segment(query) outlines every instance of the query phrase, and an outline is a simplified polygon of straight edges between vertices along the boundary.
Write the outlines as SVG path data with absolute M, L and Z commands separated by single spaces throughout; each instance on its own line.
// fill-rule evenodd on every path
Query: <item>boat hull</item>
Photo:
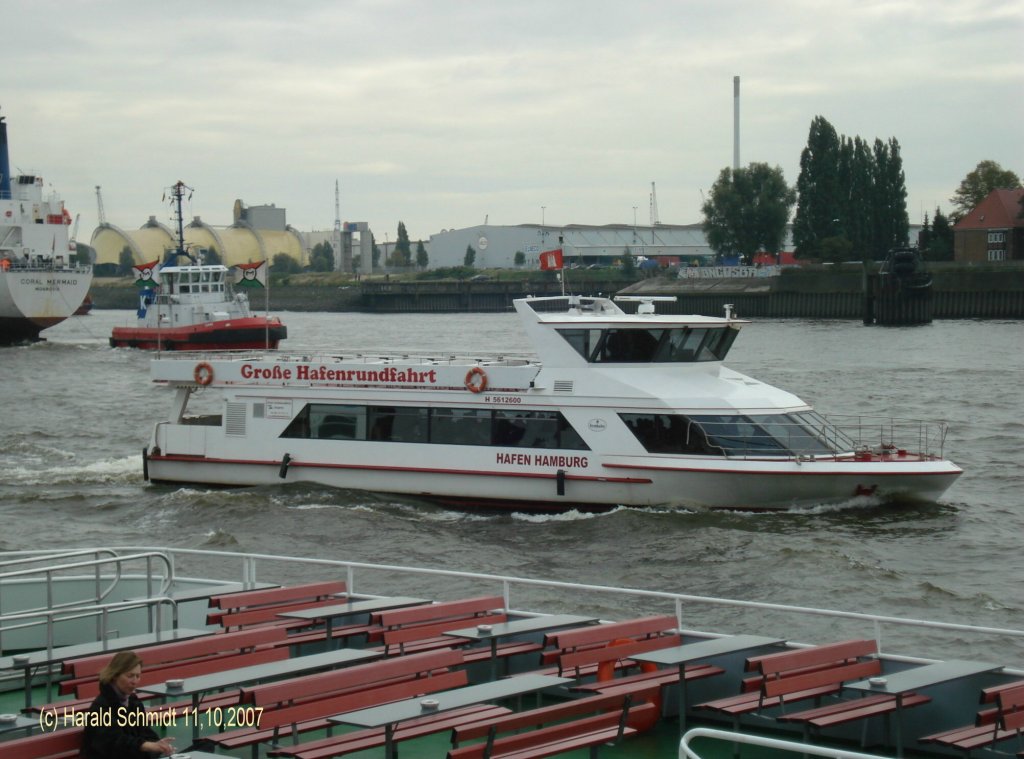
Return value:
M 600 511 L 622 506 L 691 509 L 775 510 L 855 502 L 859 497 L 881 502 L 934 501 L 943 495 L 961 474 L 960 468 L 948 461 L 828 461 L 810 462 L 778 461 L 691 461 L 671 465 L 623 464 L 613 458 L 591 458 L 586 468 L 549 466 L 503 471 L 491 464 L 466 451 L 438 451 L 435 446 L 384 445 L 371 459 L 354 447 L 340 448 L 331 460 L 307 458 L 295 447 L 273 460 L 240 459 L 174 453 L 160 448 L 147 453 L 147 473 L 151 481 L 229 487 L 302 483 L 417 497 L 472 509 L 539 512 Z M 195 428 L 186 432 L 194 446 L 201 433 Z
M 171 328 L 114 327 L 109 343 L 113 347 L 124 347 L 148 350 L 183 351 L 226 350 L 248 350 L 278 347 L 278 342 L 287 338 L 287 328 L 275 317 L 250 317 Z
M 40 340 L 40 332 L 69 318 L 82 303 L 88 292 L 92 277 L 90 268 L 43 269 L 13 268 L 0 273 L 0 346 Z

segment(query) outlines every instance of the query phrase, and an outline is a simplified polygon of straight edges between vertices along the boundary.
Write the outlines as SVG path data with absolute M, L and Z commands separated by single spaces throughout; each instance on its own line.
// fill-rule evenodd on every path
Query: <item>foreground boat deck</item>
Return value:
M 448 571 L 207 551 L 134 548 L 45 556 L 41 567 L 12 570 L 41 559 L 0 555 L 0 589 L 5 596 L 0 657 L 0 714 L 18 714 L 27 703 L 51 706 L 46 726 L 62 721 L 63 704 L 71 699 L 45 687 L 45 663 L 54 662 L 52 681 L 60 680 L 61 665 L 75 665 L 70 676 L 85 684 L 81 709 L 89 702 L 88 685 L 121 642 L 138 650 L 144 662 L 142 692 L 159 695 L 146 703 L 152 713 L 163 696 L 192 696 L 204 715 L 208 706 L 224 715 L 236 704 L 265 704 L 265 729 L 290 715 L 295 699 L 313 701 L 318 719 L 350 714 L 355 725 L 407 724 L 429 697 L 442 700 L 440 715 L 461 719 L 453 700 L 479 693 L 464 704 L 500 704 L 507 715 L 535 708 L 532 694 L 543 687 L 542 705 L 550 707 L 624 688 L 635 695 L 638 709 L 656 695 L 660 717 L 651 727 L 599 751 L 602 757 L 661 759 L 679 756 L 679 698 L 686 698 L 685 728 L 735 728 L 729 714 L 694 707 L 740 694 L 743 679 L 764 678 L 751 692 L 763 692 L 772 672 L 785 679 L 809 671 L 822 682 L 840 682 L 823 703 L 830 709 L 858 706 L 864 691 L 879 704 L 904 681 L 913 680 L 916 708 L 875 712 L 865 723 L 857 713 L 850 721 L 813 731 L 811 744 L 838 758 L 843 751 L 895 756 L 953 757 L 964 752 L 918 741 L 924 735 L 972 723 L 986 692 L 1024 690 L 1024 670 L 998 655 L 1010 655 L 1024 632 L 821 610 Z M 764 610 L 832 617 L 821 639 L 812 644 L 769 635 L 726 635 L 683 629 L 681 620 L 696 621 L 701 606 L 746 607 L 759 618 L 750 626 L 767 632 Z M 113 591 L 91 609 L 117 614 L 117 635 L 103 636 L 89 622 L 58 623 L 52 629 L 57 651 L 36 650 L 41 634 L 16 630 L 12 625 L 36 614 L 50 579 L 62 568 L 68 570 L 57 586 L 61 597 L 83 592 L 83 614 L 99 577 Z M 954 648 L 928 658 L 879 653 L 876 640 L 903 626 L 923 628 L 933 650 L 941 634 L 951 633 Z M 779 720 L 779 709 L 758 706 L 737 721 L 742 733 L 800 741 L 802 726 Z M 445 757 L 450 748 L 450 727 L 397 743 L 402 757 Z M 208 715 L 198 730 L 179 717 L 165 728 L 182 750 L 197 736 L 218 740 L 222 725 Z M 516 609 L 515 600 L 533 592 L 566 594 L 557 616 Z M 694 744 L 700 759 L 729 759 L 735 751 L 731 740 L 700 738 Z M 1022 748 L 1013 740 L 972 752 L 979 759 L 1011 756 Z M 971 631 L 1010 643 L 981 653 L 962 640 Z M 793 754 L 789 749 L 743 745 L 741 756 L 753 759 Z M 26 663 L 12 657 L 33 650 L 39 667 L 27 694 L 22 676 Z M 174 608 L 181 639 L 168 644 L 168 619 L 146 609 Z M 591 597 L 612 593 L 619 615 L 594 613 Z M 682 691 L 673 677 L 680 663 L 698 672 Z M 216 753 L 240 758 L 254 756 L 250 745 L 219 747 Z M 152 613 L 163 640 L 150 646 L 139 645 L 152 620 Z M 22 734 L 0 723 L 0 751 Z M 368 706 L 406 715 L 378 721 L 365 714 Z M 301 733 L 301 745 L 328 735 L 320 727 Z M 796 700 L 784 710 L 786 718 L 815 704 Z M 522 699 L 495 701 L 497 683 L 500 691 L 525 694 Z M 381 745 L 346 756 L 384 756 Z M 850 635 L 845 624 L 875 631 L 876 635 Z M 272 661 L 252 661 L 259 651 L 276 653 Z M 586 748 L 558 754 L 571 757 L 590 756 Z M 335 727 L 333 736 L 345 736 L 359 728 Z M 857 673 L 825 680 L 850 665 Z M 440 684 L 432 687 L 415 672 L 428 673 Z M 878 682 L 863 680 L 871 670 L 884 675 Z M 358 691 L 357 702 L 332 700 Z M 575 717 L 559 716 L 554 722 L 571 725 Z M 179 573 L 195 560 L 195 575 Z M 274 748 L 261 742 L 259 757 Z M 642 615 L 629 610 L 642 600 Z M 73 655 L 58 647 L 78 645 Z M 142 613 L 125 615 L 125 604 Z M 387 690 L 401 683 L 402 695 Z M 43 613 L 60 618 L 69 611 Z M 289 737 L 278 748 L 291 748 Z

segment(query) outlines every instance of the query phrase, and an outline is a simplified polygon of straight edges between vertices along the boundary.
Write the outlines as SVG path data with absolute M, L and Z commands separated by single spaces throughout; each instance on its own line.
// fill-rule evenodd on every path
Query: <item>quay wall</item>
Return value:
M 581 294 L 616 294 L 676 296 L 676 303 L 658 303 L 659 312 L 722 316 L 724 304 L 732 304 L 740 317 L 861 319 L 864 313 L 864 273 L 859 265 L 854 266 L 787 269 L 778 277 L 746 279 L 646 279 L 635 282 L 608 279 L 573 285 L 572 291 Z M 555 281 L 406 281 L 378 279 L 342 284 L 314 275 L 303 275 L 302 281 L 274 285 L 271 290 L 270 311 L 303 311 L 388 313 L 465 312 L 500 312 L 510 310 L 512 299 L 532 295 L 558 295 L 562 286 Z M 933 319 L 1024 319 L 1024 265 L 1007 264 L 995 270 L 952 266 L 933 269 L 931 307 Z M 138 305 L 136 291 L 129 279 L 95 279 L 90 292 L 95 308 L 133 309 Z M 263 311 L 263 300 L 258 296 L 250 298 L 255 310 Z

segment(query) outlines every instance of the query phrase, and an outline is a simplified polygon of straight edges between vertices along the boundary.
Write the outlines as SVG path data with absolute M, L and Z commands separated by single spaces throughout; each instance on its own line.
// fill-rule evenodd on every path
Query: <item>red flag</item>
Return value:
M 561 248 L 542 252 L 539 257 L 541 271 L 554 270 L 563 270 L 563 252 Z

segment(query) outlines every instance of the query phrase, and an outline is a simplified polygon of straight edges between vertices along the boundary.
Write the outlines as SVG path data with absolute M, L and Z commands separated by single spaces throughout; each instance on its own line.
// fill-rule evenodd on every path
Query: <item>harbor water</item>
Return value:
M 983 625 L 995 628 L 1024 627 L 1024 469 L 1021 465 L 1024 416 L 1022 326 L 1014 321 L 939 321 L 919 327 L 863 327 L 859 321 L 757 320 L 742 329 L 726 365 L 798 394 L 824 413 L 883 415 L 949 422 L 945 453 L 966 472 L 938 503 L 901 506 L 856 502 L 773 513 L 709 512 L 621 509 L 605 514 L 543 516 L 462 513 L 411 499 L 298 485 L 224 490 L 150 485 L 143 480 L 141 454 L 153 425 L 169 411 L 170 392 L 149 382 L 149 353 L 107 347 L 111 327 L 129 323 L 132 312 L 95 311 L 46 331 L 44 344 L 0 349 L 0 375 L 5 401 L 0 436 L 5 471 L 0 481 L 0 549 L 130 545 L 166 545 L 418 566 L 609 585 Z M 515 314 L 392 315 L 283 313 L 289 333 L 286 350 L 341 348 L 466 354 L 523 353 L 529 350 Z M 873 636 L 872 629 L 838 630 L 831 619 L 687 605 L 688 628 L 770 634 L 811 642 L 835 640 L 842 634 Z M 998 657 L 998 661 L 1024 667 L 1024 643 L 965 638 L 940 654 L 957 658 Z M 670 611 L 608 600 L 607 616 Z M 910 630 L 895 649 L 929 647 L 931 632 Z

